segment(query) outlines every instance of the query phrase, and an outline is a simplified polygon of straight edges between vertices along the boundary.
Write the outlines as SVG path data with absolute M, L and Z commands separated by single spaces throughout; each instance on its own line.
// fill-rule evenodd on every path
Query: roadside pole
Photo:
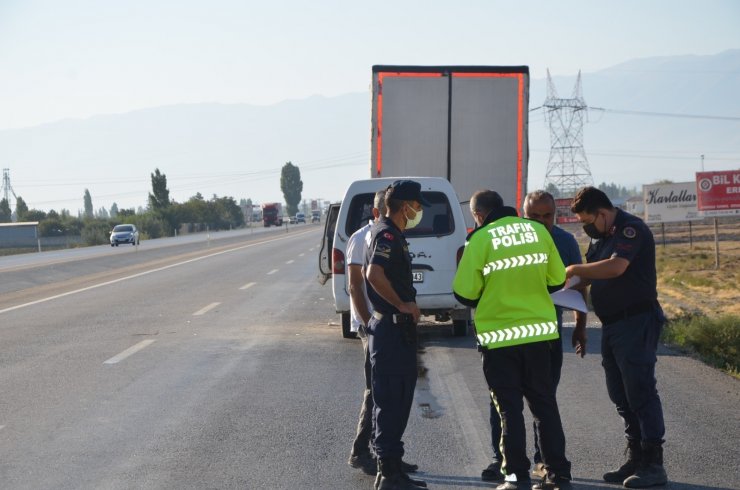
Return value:
M 715 244 L 715 269 L 719 271 L 720 265 L 719 247 L 718 224 L 718 218 L 714 217 L 714 222 Z

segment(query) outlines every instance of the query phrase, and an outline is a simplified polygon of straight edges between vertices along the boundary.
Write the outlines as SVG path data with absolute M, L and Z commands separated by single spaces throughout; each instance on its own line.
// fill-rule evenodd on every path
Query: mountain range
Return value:
M 167 177 L 172 199 L 183 201 L 196 194 L 250 198 L 257 202 L 282 200 L 279 184 L 281 166 L 289 160 L 301 169 L 305 198 L 339 200 L 350 181 L 369 177 L 370 91 L 331 97 L 317 96 L 265 106 L 208 103 L 157 107 L 120 114 L 100 115 L 85 119 L 68 119 L 33 127 L 0 131 L 0 167 L 9 168 L 13 189 L 32 209 L 82 209 L 84 189 L 90 189 L 95 209 L 117 203 L 119 208 L 145 206 L 152 172 L 158 167 Z M 709 56 L 688 56 L 636 59 L 606 69 L 581 75 L 582 93 L 589 110 L 583 142 L 595 183 L 610 182 L 631 187 L 666 179 L 678 182 L 692 180 L 702 164 L 702 154 L 706 171 L 740 168 L 740 48 Z M 541 107 L 547 95 L 547 79 L 530 80 L 530 135 L 529 189 L 543 186 L 550 146 L 550 132 Z M 576 75 L 552 78 L 559 97 L 570 97 L 576 79 Z

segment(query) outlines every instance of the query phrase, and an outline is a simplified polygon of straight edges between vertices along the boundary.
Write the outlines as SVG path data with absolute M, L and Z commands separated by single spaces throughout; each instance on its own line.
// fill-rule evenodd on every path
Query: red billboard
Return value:
M 740 214 L 740 170 L 731 170 L 727 171 L 705 172 L 696 172 L 696 182 L 698 199 L 697 204 L 698 210 L 709 216 Z
M 556 224 L 574 223 L 578 223 L 578 218 L 571 212 L 570 208 L 573 198 L 555 198 L 556 210 Z

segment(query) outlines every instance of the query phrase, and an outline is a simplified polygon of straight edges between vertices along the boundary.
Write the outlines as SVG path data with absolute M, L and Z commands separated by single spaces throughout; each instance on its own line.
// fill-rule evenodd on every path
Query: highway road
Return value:
M 33 259 L 0 258 L 0 489 L 372 489 L 372 479 L 346 465 L 361 398 L 362 355 L 360 341 L 342 339 L 329 284 L 321 287 L 316 280 L 320 226 L 302 225 L 288 229 L 235 232 L 208 240 L 145 242 L 139 247 L 103 247 L 85 252 L 34 254 Z M 420 476 L 434 489 L 492 488 L 478 478 L 490 455 L 486 386 L 472 338 L 454 338 L 449 325 L 427 323 L 421 327 L 420 376 L 406 437 L 407 459 L 420 465 Z M 662 347 L 657 370 L 667 424 L 666 465 L 672 489 L 739 489 L 740 478 L 736 469 L 740 456 L 740 381 Z M 598 350 L 600 331 L 596 322 L 589 326 L 589 354 L 580 360 L 567 344 L 561 385 L 558 394 L 576 488 L 615 488 L 600 481 L 602 473 L 622 461 L 622 425 L 606 395 Z

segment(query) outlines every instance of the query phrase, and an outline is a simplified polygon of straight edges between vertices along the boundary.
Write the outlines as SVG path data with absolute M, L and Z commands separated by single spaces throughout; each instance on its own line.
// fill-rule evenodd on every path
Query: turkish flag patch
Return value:
M 393 234 L 392 234 L 388 232 L 384 232 L 383 235 L 386 239 L 391 240 L 395 239 L 394 238 Z

